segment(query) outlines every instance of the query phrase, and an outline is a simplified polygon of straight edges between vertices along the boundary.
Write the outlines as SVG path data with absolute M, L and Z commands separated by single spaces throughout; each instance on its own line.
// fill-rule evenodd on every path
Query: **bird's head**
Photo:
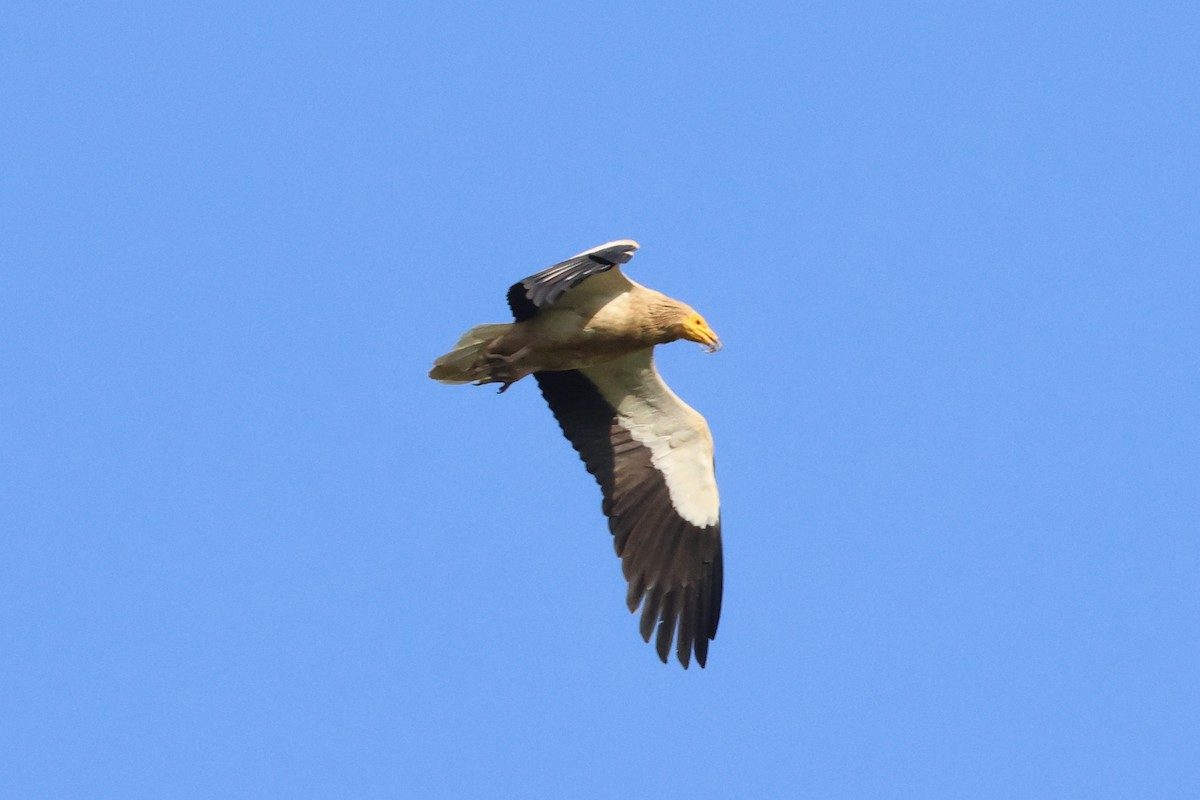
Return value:
M 722 349 L 722 344 L 718 337 L 701 315 L 690 309 L 685 314 L 680 324 L 680 334 L 681 338 L 699 343 L 705 346 L 706 351 L 711 353 Z

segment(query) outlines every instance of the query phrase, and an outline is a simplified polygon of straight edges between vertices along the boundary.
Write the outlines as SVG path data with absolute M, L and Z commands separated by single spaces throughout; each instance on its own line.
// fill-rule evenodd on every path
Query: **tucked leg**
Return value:
M 504 355 L 496 353 L 486 353 L 481 356 L 472 367 L 472 373 L 476 378 L 473 384 L 478 385 L 493 383 L 502 383 L 499 393 L 503 393 L 514 383 L 532 373 L 534 369 L 519 364 L 520 359 L 528 353 L 530 348 L 528 345 L 509 355 Z

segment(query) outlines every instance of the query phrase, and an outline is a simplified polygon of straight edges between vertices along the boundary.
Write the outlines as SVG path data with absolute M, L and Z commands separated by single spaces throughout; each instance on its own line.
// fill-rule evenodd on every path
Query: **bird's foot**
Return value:
M 532 373 L 530 369 L 516 365 L 517 359 L 524 355 L 527 348 L 523 349 L 510 355 L 491 353 L 484 354 L 472 368 L 472 372 L 475 377 L 474 385 L 481 385 L 493 383 L 502 383 L 498 393 L 503 393 L 514 383 Z

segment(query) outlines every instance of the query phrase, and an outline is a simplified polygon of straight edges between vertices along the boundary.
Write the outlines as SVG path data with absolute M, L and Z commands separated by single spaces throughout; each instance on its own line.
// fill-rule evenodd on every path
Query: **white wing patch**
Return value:
M 650 450 L 652 463 L 663 475 L 672 504 L 679 515 L 690 524 L 702 528 L 718 524 L 720 516 L 718 492 L 715 479 L 712 438 L 704 417 L 686 404 L 666 386 L 654 368 L 652 349 L 646 349 L 599 366 L 579 369 L 597 387 L 604 398 L 617 412 L 619 424 L 630 432 L 632 438 Z

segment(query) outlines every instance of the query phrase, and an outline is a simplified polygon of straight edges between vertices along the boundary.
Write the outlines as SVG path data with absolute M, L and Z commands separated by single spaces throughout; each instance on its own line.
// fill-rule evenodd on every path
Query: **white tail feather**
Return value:
M 435 360 L 433 368 L 428 376 L 443 383 L 454 384 L 469 383 L 477 379 L 471 372 L 471 368 L 482 350 L 493 341 L 507 332 L 513 323 L 495 323 L 475 326 L 462 335 L 452 350 Z

